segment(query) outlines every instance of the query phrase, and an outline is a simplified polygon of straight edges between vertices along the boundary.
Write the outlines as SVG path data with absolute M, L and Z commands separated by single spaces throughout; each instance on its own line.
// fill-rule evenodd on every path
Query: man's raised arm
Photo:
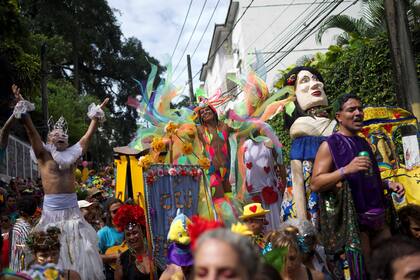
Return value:
M 90 125 L 89 126 L 84 136 L 78 141 L 81 146 L 84 154 L 87 151 L 90 141 L 98 126 L 98 122 L 102 121 L 106 118 L 105 117 L 103 110 L 109 101 L 109 98 L 106 98 L 102 103 L 102 104 L 98 106 L 94 105 L 89 106 L 89 110 L 88 115 L 91 119 Z
M 15 95 L 15 99 L 18 101 L 14 109 L 13 117 L 20 120 L 24 126 L 26 131 L 33 150 L 37 159 L 40 158 L 41 154 L 45 151 L 43 145 L 42 140 L 32 121 L 30 117 L 29 112 L 34 110 L 35 108 L 33 104 L 26 100 L 24 100 L 20 93 L 20 89 L 14 84 L 12 87 L 12 91 Z

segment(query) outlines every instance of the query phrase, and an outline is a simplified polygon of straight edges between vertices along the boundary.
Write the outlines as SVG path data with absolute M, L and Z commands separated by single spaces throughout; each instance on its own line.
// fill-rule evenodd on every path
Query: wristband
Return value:
M 101 123 L 103 123 L 105 120 L 105 114 L 103 110 L 101 109 L 99 105 L 95 105 L 93 102 L 88 108 L 88 112 L 87 114 L 90 119 L 96 119 Z
M 344 167 L 340 167 L 342 168 L 339 168 L 339 172 L 341 177 L 344 179 L 345 177 L 344 171 Z

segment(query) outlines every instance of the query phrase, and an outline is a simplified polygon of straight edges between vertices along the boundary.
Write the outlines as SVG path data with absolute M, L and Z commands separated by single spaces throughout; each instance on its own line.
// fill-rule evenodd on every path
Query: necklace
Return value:
M 135 258 L 135 264 L 138 271 L 142 273 L 146 273 L 146 268 L 144 262 L 144 258 L 142 254 L 140 254 L 138 255 L 134 249 L 130 248 L 129 250 L 131 255 Z

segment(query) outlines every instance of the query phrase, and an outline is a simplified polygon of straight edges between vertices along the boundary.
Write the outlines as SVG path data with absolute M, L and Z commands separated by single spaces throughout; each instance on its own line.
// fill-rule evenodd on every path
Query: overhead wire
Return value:
M 208 61 L 214 57 L 217 53 L 217 52 L 223 45 L 232 33 L 234 29 L 239 22 L 245 14 L 249 8 L 255 0 L 251 0 L 250 2 L 236 22 L 235 22 L 230 31 L 226 36 L 225 38 L 214 51 L 207 59 L 207 61 Z M 201 72 L 201 68 L 200 70 L 195 73 L 195 75 L 191 78 L 193 79 Z
M 336 6 L 335 6 L 327 12 L 327 8 L 329 7 L 324 8 L 324 10 L 318 13 L 315 17 L 315 18 L 319 18 L 321 14 L 326 12 L 327 13 L 309 32 L 305 34 L 307 35 L 314 31 L 314 28 L 317 26 L 330 14 L 344 1 L 342 0 L 338 1 L 340 2 L 336 2 Z M 294 45 L 294 47 L 288 50 L 284 57 L 291 53 L 296 46 L 297 46 L 307 38 L 309 36 L 304 36 L 303 38 L 299 40 L 299 42 Z M 237 86 L 234 87 L 222 93 L 221 96 L 223 96 L 237 89 Z M 300 34 L 306 30 L 313 22 L 315 20 L 312 20 L 309 24 L 305 25 L 304 25 L 303 29 L 298 33 Z M 279 50 L 275 52 L 275 54 L 279 53 L 279 51 L 289 44 L 295 37 L 290 40 Z M 267 70 L 267 72 L 271 71 L 278 63 L 280 63 L 281 59 L 279 60 L 275 60 L 274 62 L 278 61 L 274 65 L 271 69 Z M 239 95 L 242 91 L 239 91 L 239 92 L 235 94 L 235 97 Z M 266 60 L 264 64 L 268 62 L 270 60 Z M 329 4 L 334 4 L 334 2 L 330 2 Z M 272 63 L 270 66 L 274 64 Z M 271 56 L 270 59 L 272 58 Z
M 253 41 L 246 47 L 246 51 L 244 52 L 247 52 L 251 46 L 263 36 L 281 17 L 292 5 L 296 0 L 293 0 L 292 2 L 288 4 L 276 18 L 270 23 L 268 27 L 266 27 L 264 31 Z
M 196 29 L 200 20 L 207 2 L 207 0 L 205 0 L 204 4 L 203 5 L 198 18 L 196 22 L 192 32 L 186 45 L 175 67 L 173 71 L 174 72 L 175 72 L 183 58 L 184 55 L 193 37 Z
M 213 18 L 220 2 L 222 0 L 218 0 L 209 19 L 207 24 L 192 54 L 191 55 L 191 59 L 193 58 L 204 37 L 206 33 L 208 28 L 210 25 L 211 21 Z M 184 73 L 187 68 L 187 64 L 181 71 L 179 75 L 175 78 L 173 82 L 174 82 Z
M 298 35 L 300 36 L 303 32 L 305 32 L 307 28 L 313 24 L 316 20 L 318 18 L 322 15 L 321 14 L 325 13 L 328 8 L 329 10 L 330 5 L 334 4 L 334 2 L 332 2 L 325 8 L 317 14 L 314 18 L 309 21 L 309 23 L 304 26 L 303 30 L 300 31 Z M 271 60 L 280 52 L 290 43 L 297 38 L 299 37 L 297 36 L 292 36 L 292 38 L 288 40 L 285 44 L 275 52 L 267 59 L 264 61 L 264 65 L 265 64 Z M 344 0 L 339 0 L 334 7 L 330 12 L 327 12 L 327 16 L 340 4 Z M 326 17 L 325 15 L 318 23 L 319 25 Z M 308 33 L 304 35 L 303 34 L 303 39 L 306 39 L 305 35 L 309 34 Z M 301 43 L 304 40 L 300 40 Z
M 320 25 L 343 1 L 344 0 L 341 0 L 328 14 L 324 16 L 322 20 L 317 23 L 310 31 L 306 37 L 301 39 L 293 48 L 286 53 L 279 59 L 276 60 L 279 62 L 283 59 L 288 55 L 289 55 L 292 50 L 299 44 L 308 37 L 314 34 L 320 29 Z M 359 0 L 355 0 L 345 8 L 336 15 L 339 15 L 341 14 L 350 8 L 352 6 L 356 4 Z M 279 63 L 276 63 L 271 65 L 269 70 L 266 71 L 271 71 Z M 319 27 L 316 29 L 314 28 Z
M 190 1 L 186 15 L 184 19 L 184 20 L 181 30 L 179 34 L 174 48 L 172 52 L 171 59 L 171 61 L 177 48 L 181 37 L 186 23 L 187 19 L 189 15 L 190 10 L 193 2 L 193 0 L 190 0 Z

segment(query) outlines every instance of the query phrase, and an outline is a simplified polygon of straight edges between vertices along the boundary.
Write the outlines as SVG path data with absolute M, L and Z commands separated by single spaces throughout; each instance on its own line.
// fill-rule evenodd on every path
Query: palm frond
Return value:
M 327 18 L 324 23 L 322 23 L 319 30 L 316 35 L 316 39 L 317 43 L 321 43 L 322 41 L 322 37 L 327 30 L 333 28 L 337 28 L 341 29 L 345 32 L 350 33 L 358 33 L 357 23 L 357 19 L 354 18 L 347 15 L 334 15 Z

